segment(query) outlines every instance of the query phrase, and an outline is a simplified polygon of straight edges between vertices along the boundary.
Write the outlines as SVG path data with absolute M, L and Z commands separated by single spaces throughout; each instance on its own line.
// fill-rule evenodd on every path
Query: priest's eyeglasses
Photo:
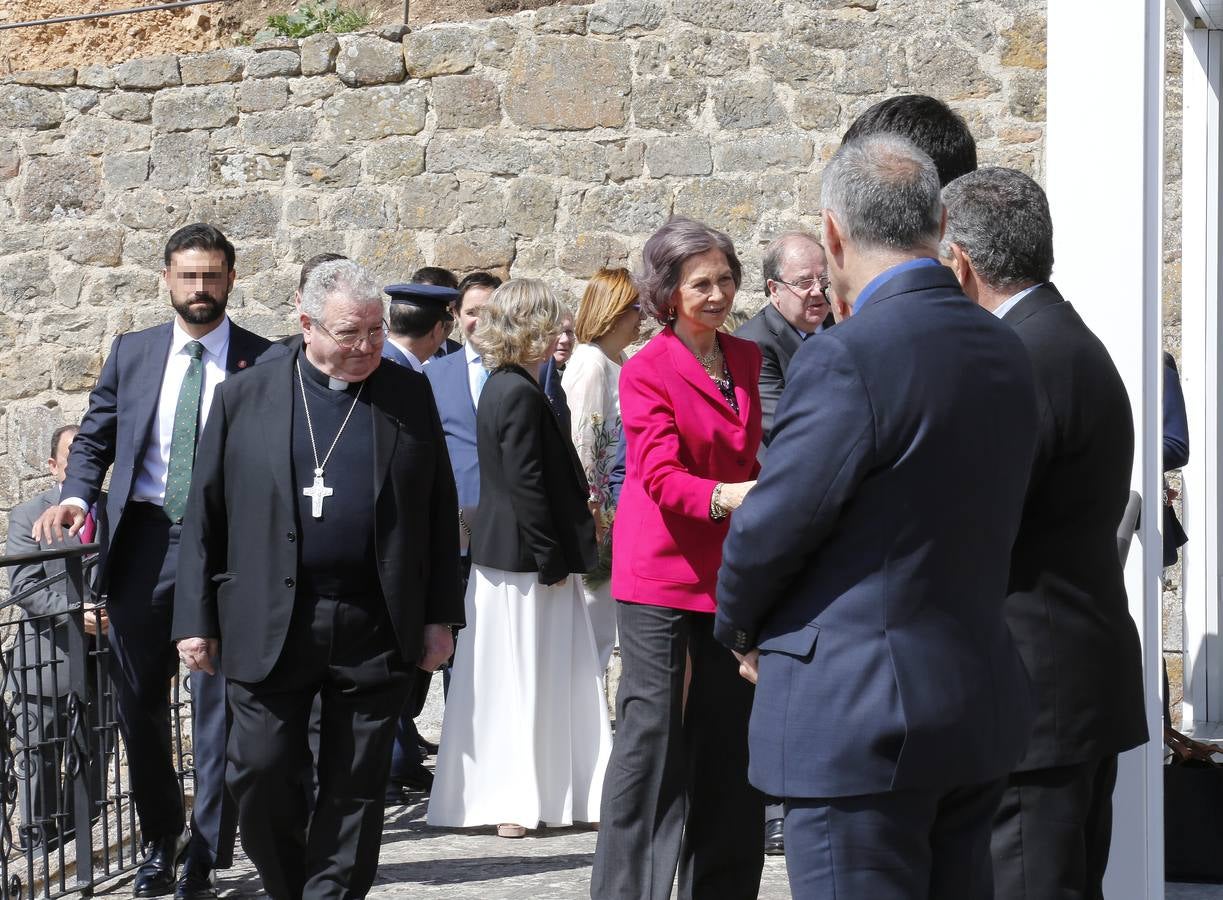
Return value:
M 363 342 L 372 347 L 379 346 L 385 342 L 389 331 L 388 323 L 383 319 L 378 328 L 372 329 L 365 334 L 353 331 L 344 331 L 337 334 L 330 331 L 316 318 L 311 317 L 311 322 L 331 338 L 334 343 L 342 350 L 351 351 L 355 349 Z

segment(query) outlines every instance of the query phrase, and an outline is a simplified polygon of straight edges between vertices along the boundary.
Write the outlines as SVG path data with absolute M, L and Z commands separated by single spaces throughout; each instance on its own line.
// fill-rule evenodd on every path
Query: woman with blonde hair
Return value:
M 567 433 L 563 432 L 539 384 L 539 371 L 561 326 L 563 309 L 542 280 L 515 278 L 494 291 L 473 337 L 489 375 L 480 396 L 476 427 L 480 474 L 480 509 L 471 531 L 471 574 L 465 601 L 467 628 L 459 635 L 428 815 L 429 825 L 456 827 L 495 825 L 502 837 L 519 837 L 541 824 L 556 826 L 596 822 L 611 738 L 596 648 L 578 574 L 589 570 L 596 558 L 594 525 L 587 506 L 588 486 Z
M 562 380 L 570 409 L 572 440 L 590 487 L 589 505 L 600 536 L 610 527 L 613 509 L 609 480 L 622 436 L 619 394 L 619 379 L 626 348 L 639 338 L 642 316 L 637 290 L 628 270 L 602 268 L 590 280 L 582 297 L 576 322 L 577 345 L 573 350 Z M 599 582 L 589 578 L 585 594 L 594 630 L 601 668 L 606 669 L 614 646 L 616 630 L 615 607 L 607 581 L 608 573 Z

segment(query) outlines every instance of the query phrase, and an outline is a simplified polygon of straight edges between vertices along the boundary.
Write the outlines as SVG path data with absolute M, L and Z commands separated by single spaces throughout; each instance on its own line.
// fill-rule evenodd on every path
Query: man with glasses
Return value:
M 736 336 L 753 341 L 760 347 L 763 357 L 760 385 L 760 393 L 764 439 L 759 451 L 759 458 L 763 463 L 777 404 L 786 385 L 786 371 L 793 356 L 807 338 L 831 325 L 825 255 L 818 239 L 805 231 L 788 231 L 774 239 L 765 250 L 762 263 L 763 277 L 768 302 L 758 313 L 735 332 Z
M 193 224 L 176 231 L 166 244 L 163 276 L 175 315 L 172 322 L 116 337 L 72 446 L 58 504 L 50 507 L 33 527 L 34 538 L 46 542 L 79 534 L 110 470 L 111 476 L 105 507 L 113 540 L 100 551 L 99 593 L 108 594 L 111 672 L 117 695 L 118 717 L 127 750 L 132 796 L 148 855 L 135 876 L 134 896 L 152 897 L 173 893 L 184 900 L 216 897 L 212 870 L 229 866 L 234 835 L 233 816 L 224 787 L 226 734 L 224 680 L 197 673 L 191 677 L 195 793 L 190 832 L 184 831 L 184 804 L 171 746 L 169 685 L 179 666 L 170 644 L 171 611 L 175 600 L 175 575 L 198 435 L 210 417 L 216 387 L 266 356 L 285 351 L 232 323 L 226 315 L 227 298 L 235 282 L 235 250 L 223 234 L 209 224 Z
M 375 878 L 395 725 L 415 678 L 414 667 L 432 671 L 453 652 L 451 628 L 464 622 L 455 561 L 458 554 L 457 498 L 445 441 L 430 386 L 423 377 L 380 357 L 387 336 L 380 289 L 358 264 L 345 259 L 320 265 L 308 278 L 301 301 L 302 351 L 270 362 L 219 390 L 201 444 L 183 536 L 172 634 L 184 663 L 193 671 L 224 672 L 232 715 L 229 786 L 237 803 L 244 848 L 260 873 L 266 893 L 275 898 L 365 896 Z M 314 696 L 321 695 L 318 795 L 312 816 L 307 812 L 308 724 Z

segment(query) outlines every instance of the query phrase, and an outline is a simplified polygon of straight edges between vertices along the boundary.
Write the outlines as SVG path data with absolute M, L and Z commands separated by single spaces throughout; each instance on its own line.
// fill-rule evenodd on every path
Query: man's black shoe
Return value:
M 434 774 L 419 763 L 407 768 L 403 773 L 392 775 L 390 781 L 392 786 L 398 787 L 407 790 L 427 793 L 432 789 Z
M 438 744 L 430 741 L 420 736 L 418 740 L 418 745 L 423 755 L 428 756 L 437 754 L 439 748 Z
M 215 871 L 208 866 L 190 858 L 185 861 L 175 892 L 175 900 L 216 900 L 218 894 L 215 884 Z
M 779 818 L 768 820 L 765 824 L 764 851 L 766 855 L 784 855 L 784 819 Z
M 176 865 L 187 844 L 189 834 L 185 830 L 182 834 L 152 842 L 147 857 L 137 871 L 133 887 L 133 896 L 142 898 L 163 896 L 173 894 L 176 887 Z

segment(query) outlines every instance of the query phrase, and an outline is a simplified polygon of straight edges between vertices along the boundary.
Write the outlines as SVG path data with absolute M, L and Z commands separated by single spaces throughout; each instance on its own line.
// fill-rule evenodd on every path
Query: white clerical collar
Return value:
M 325 384 L 330 390 L 340 392 L 347 390 L 351 386 L 359 385 L 361 382 L 350 382 L 331 376 L 326 376 L 314 363 L 310 361 L 303 347 L 299 357 L 299 364 L 303 363 L 302 368 L 306 376 L 316 383 L 321 385 Z
M 188 343 L 197 340 L 203 345 L 206 351 L 216 358 L 221 358 L 228 344 L 230 333 L 230 321 L 227 316 L 223 316 L 221 323 L 209 333 L 201 338 L 194 338 L 184 330 L 180 321 L 175 317 L 174 321 L 171 348 L 171 355 L 181 352 Z

